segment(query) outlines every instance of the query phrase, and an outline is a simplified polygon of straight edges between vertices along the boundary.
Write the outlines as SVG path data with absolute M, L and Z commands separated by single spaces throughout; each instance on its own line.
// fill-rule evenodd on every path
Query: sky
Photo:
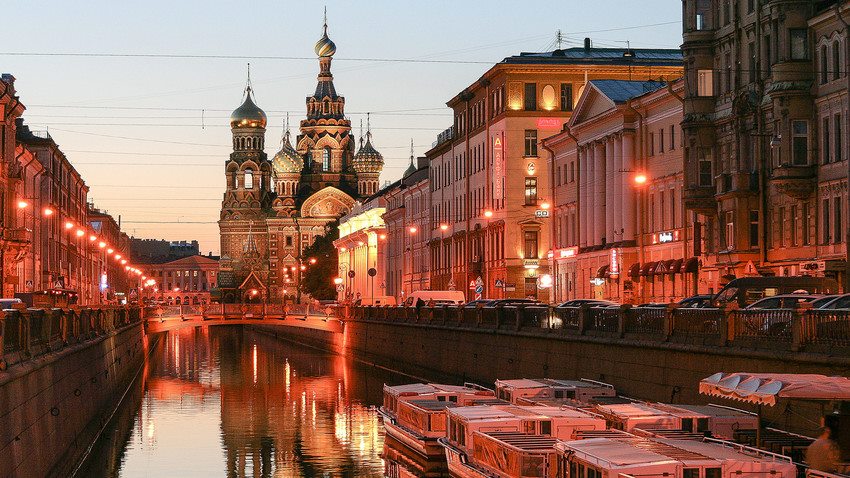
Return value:
M 185 0 L 130 2 L 121 1 L 5 0 L 4 5 L 4 41 L 0 49 L 0 71 L 15 75 L 17 92 L 27 108 L 23 117 L 33 130 L 48 131 L 90 187 L 89 200 L 122 221 L 122 230 L 137 237 L 174 240 L 199 240 L 202 253 L 219 253 L 218 216 L 224 187 L 224 165 L 230 151 L 229 113 L 240 105 L 249 61 L 256 102 L 269 116 L 265 147 L 270 158 L 279 148 L 286 111 L 294 125 L 305 116 L 305 99 L 315 89 L 318 66 L 313 47 L 321 35 L 323 7 L 327 6 L 329 35 L 338 48 L 332 66 L 336 90 L 346 98 L 346 111 L 356 131 L 370 111 L 374 144 L 386 160 L 381 182 L 398 179 L 409 163 L 411 137 L 417 157 L 429 149 L 437 134 L 451 125 L 451 113 L 444 103 L 481 76 L 493 63 L 522 51 L 549 51 L 555 48 L 556 31 L 561 30 L 565 48 L 580 45 L 584 37 L 592 37 L 595 46 L 663 48 L 678 48 L 681 43 L 681 3 L 676 0 L 613 0 L 540 2 L 536 7 L 520 1 L 330 1 L 326 2 Z M 122 57 L 126 54 L 224 56 L 229 58 Z

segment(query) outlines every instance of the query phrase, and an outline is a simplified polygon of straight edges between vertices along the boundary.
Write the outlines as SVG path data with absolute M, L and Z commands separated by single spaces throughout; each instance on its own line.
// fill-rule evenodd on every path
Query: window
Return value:
M 524 259 L 534 259 L 538 258 L 538 231 L 524 231 Z
M 796 204 L 791 206 L 790 211 L 790 218 L 789 229 L 791 233 L 790 242 L 791 247 L 798 245 L 797 223 L 798 207 Z
M 712 170 L 712 161 L 709 159 L 699 159 L 699 171 L 698 186 L 711 186 L 713 177 Z
M 713 28 L 711 20 L 712 0 L 696 0 L 695 5 L 695 14 L 694 18 L 695 22 L 694 26 L 696 30 L 707 30 Z
M 536 83 L 524 83 L 524 110 L 529 111 L 536 111 Z
M 525 205 L 537 205 L 537 177 L 525 177 Z
M 732 80 L 732 64 L 731 55 L 728 51 L 724 56 L 725 70 L 725 92 L 729 92 L 733 89 Z
M 758 80 L 757 73 L 757 54 L 754 42 L 748 42 L 749 64 L 749 81 L 754 82 Z
M 331 148 L 327 147 L 323 149 L 322 157 L 323 159 L 322 167 L 323 171 L 330 171 L 331 167 Z
M 683 478 L 699 478 L 699 468 L 684 468 L 683 471 Z
M 759 244 L 759 210 L 751 210 L 749 213 L 749 244 L 751 248 L 757 248 Z M 783 214 L 784 214 L 784 207 L 783 210 Z
M 557 172 L 556 176 L 557 180 L 557 185 L 560 186 L 561 184 L 561 168 L 559 165 L 557 168 Z
M 286 246 L 288 247 L 292 247 L 293 245 L 293 237 L 291 236 L 286 236 L 285 241 Z
M 842 227 L 842 202 L 839 196 L 833 199 L 834 219 L 833 217 L 834 228 L 833 243 L 840 243 L 842 239 L 843 234 Z
M 537 147 L 537 137 L 538 133 L 537 130 L 525 130 L 525 145 L 524 156 L 537 156 L 538 152 Z
M 671 228 L 677 228 L 676 205 L 676 192 L 675 188 L 670 190 L 669 191 L 669 197 L 671 218 L 670 221 Z
M 808 164 L 808 122 L 804 120 L 794 120 L 792 123 L 792 160 L 794 165 L 804 165 Z
M 655 207 L 655 195 L 651 193 L 649 196 L 649 231 L 655 231 L 655 225 L 656 223 L 655 218 L 656 214 Z
M 713 80 L 713 71 L 710 69 L 703 70 L 698 70 L 697 75 L 697 95 L 703 97 L 712 96 L 714 95 Z
M 755 10 L 754 9 L 755 0 L 747 0 L 747 13 L 751 13 Z
M 705 468 L 705 478 L 721 478 L 722 475 L 721 468 Z
M 561 111 L 573 111 L 573 96 L 572 85 L 568 83 L 563 83 L 560 85 L 561 107 Z
M 823 118 L 822 134 L 822 163 L 827 165 L 830 161 L 830 149 L 831 145 L 830 140 L 830 122 L 828 117 Z
M 734 247 L 734 211 L 726 211 L 725 216 L 726 220 L 725 229 L 725 243 L 727 250 L 732 250 Z
M 807 29 L 789 29 L 790 47 L 790 58 L 793 60 L 806 60 L 808 57 L 808 36 Z
M 842 141 L 842 129 L 841 114 L 834 114 L 834 160 L 838 162 L 843 160 L 842 151 L 843 146 Z
M 826 45 L 822 45 L 820 49 L 820 56 L 819 60 L 820 64 L 820 83 L 824 84 L 828 82 L 828 70 L 827 49 Z
M 253 189 L 253 173 L 251 169 L 246 169 L 244 173 L 244 188 L 247 189 Z
M 575 180 L 575 162 L 571 161 L 569 165 L 569 172 L 570 182 L 574 182 Z
M 659 153 L 664 153 L 665 142 L 664 137 L 664 130 L 662 127 L 659 131 Z
M 841 68 L 840 61 L 840 50 L 838 41 L 834 41 L 832 44 L 832 79 L 837 81 L 840 77 L 840 72 Z
M 803 202 L 802 205 L 801 226 L 802 232 L 802 245 L 810 245 L 810 208 L 808 202 Z
M 830 201 L 828 198 L 823 200 L 822 211 L 823 211 L 822 218 L 823 225 L 822 230 L 822 244 L 829 244 L 831 237 L 831 231 L 829 218 L 830 212 Z
M 675 148 L 675 125 L 670 125 L 669 132 L 670 140 L 670 144 L 669 148 L 671 151 L 676 149 Z
M 650 156 L 654 156 L 655 154 L 655 148 L 654 133 L 650 132 L 649 135 L 649 147 L 650 151 L 649 152 Z
M 785 244 L 785 208 L 781 206 L 778 210 L 778 218 L 777 225 L 778 231 L 777 236 L 779 237 L 776 238 L 779 246 L 784 248 Z

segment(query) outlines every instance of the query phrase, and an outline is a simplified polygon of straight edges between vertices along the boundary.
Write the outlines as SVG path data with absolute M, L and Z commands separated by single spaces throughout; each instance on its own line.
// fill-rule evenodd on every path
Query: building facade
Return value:
M 579 100 L 569 122 L 560 133 L 544 140 L 543 145 L 550 153 L 549 169 L 553 171 L 552 257 L 554 282 L 553 299 L 558 302 L 579 298 L 607 299 L 623 303 L 672 302 L 694 293 L 696 284 L 696 259 L 688 255 L 689 232 L 686 227 L 681 199 L 683 184 L 681 129 L 683 80 L 673 82 L 614 80 L 591 80 Z
M 227 188 L 223 198 L 219 225 L 221 237 L 221 255 L 219 283 L 225 302 L 238 302 L 251 299 L 281 302 L 286 298 L 294 301 L 298 295 L 294 287 L 300 280 L 289 275 L 290 270 L 300 275 L 304 260 L 302 252 L 316 237 L 324 234 L 329 224 L 352 210 L 355 200 L 377 192 L 379 175 L 384 161 L 371 145 L 371 131 L 359 152 L 355 152 L 356 142 L 351 133 L 351 125 L 344 112 L 345 99 L 336 92 L 331 71 L 331 62 L 337 46 L 328 38 L 326 23 L 323 35 L 315 47 L 320 69 L 316 91 L 306 99 L 307 115 L 300 123 L 300 131 L 293 146 L 287 127 L 279 150 L 270 161 L 264 151 L 266 115 L 254 102 L 250 81 L 246 89 L 244 102 L 231 116 L 233 150 L 225 170 Z
M 712 292 L 731 278 L 744 276 L 818 274 L 846 281 L 847 167 L 846 148 L 846 27 L 836 9 L 846 10 L 847 2 L 779 1 L 746 2 L 687 0 L 683 1 L 683 52 L 686 64 L 683 127 L 685 146 L 685 203 L 695 236 L 693 255 L 700 257 L 701 287 Z
M 531 297 L 550 302 L 551 264 L 547 254 L 551 247 L 550 235 L 551 175 L 540 142 L 544 138 L 558 133 L 569 119 L 578 98 L 592 79 L 646 80 L 681 77 L 681 53 L 677 50 L 610 49 L 592 47 L 590 39 L 586 39 L 584 47 L 561 49 L 544 53 L 525 53 L 507 58 L 495 65 L 446 104 L 453 109 L 455 119 L 452 128 L 441 134 L 435 146 L 426 154 L 430 163 L 431 221 L 428 227 L 430 238 L 432 288 L 443 289 L 452 284 L 467 291 L 467 298 Z M 482 290 L 476 293 L 478 283 Z
M 200 254 L 199 244 L 197 240 L 185 241 L 173 241 L 130 237 L 130 251 L 132 259 L 137 262 L 144 263 L 155 263 L 166 262 L 182 258 Z
M 127 234 L 121 231 L 120 224 L 110 214 L 89 206 L 87 222 L 91 231 L 90 242 L 92 237 L 97 237 L 111 245 L 113 249 L 122 255 L 122 259 L 115 260 L 115 252 L 108 254 L 107 250 L 99 248 L 91 254 L 91 259 L 94 263 L 98 288 L 100 303 L 107 303 L 120 302 L 122 298 L 130 300 L 138 298 L 137 280 L 130 278 L 125 272 L 126 263 L 122 264 L 123 254 L 127 254 L 130 250 L 130 240 Z
M 375 298 L 380 299 L 385 297 L 386 287 L 386 253 L 387 229 L 383 216 L 386 211 L 385 198 L 379 194 L 353 206 L 352 212 L 341 218 L 339 228 L 339 239 L 333 242 L 338 252 L 338 296 L 340 300 L 353 299 L 369 300 L 371 304 Z M 370 269 L 375 273 L 370 275 Z
M 147 275 L 147 279 L 150 283 L 142 292 L 142 303 L 148 303 L 194 305 L 210 304 L 211 300 L 211 291 L 217 287 L 217 280 L 219 269 L 219 260 L 209 256 L 196 255 L 156 264 L 148 264 L 144 265 Z

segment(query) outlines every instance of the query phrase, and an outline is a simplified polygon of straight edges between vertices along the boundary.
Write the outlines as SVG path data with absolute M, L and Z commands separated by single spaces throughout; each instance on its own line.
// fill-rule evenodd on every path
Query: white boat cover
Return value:
M 817 400 L 850 400 L 850 379 L 843 377 L 832 377 L 815 374 L 750 373 L 743 372 L 729 373 L 718 372 L 700 381 L 699 390 L 701 394 L 732 399 L 757 404 L 773 406 L 778 398 L 806 399 Z

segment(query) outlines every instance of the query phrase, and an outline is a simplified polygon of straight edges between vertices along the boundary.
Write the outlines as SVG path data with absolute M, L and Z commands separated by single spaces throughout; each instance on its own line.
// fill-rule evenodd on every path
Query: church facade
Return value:
M 377 192 L 384 158 L 372 146 L 370 131 L 362 138 L 358 149 L 351 130 L 351 123 L 344 113 L 345 99 L 336 92 L 330 66 L 337 46 L 328 38 L 326 21 L 323 35 L 315 47 L 320 69 L 315 92 L 306 98 L 307 113 L 293 144 L 287 123 L 280 150 L 270 159 L 264 151 L 267 116 L 254 102 L 250 80 L 246 88 L 244 102 L 230 117 L 233 148 L 225 167 L 226 187 L 222 202 L 219 224 L 221 243 L 219 284 L 222 302 L 268 301 L 273 302 L 293 301 L 300 297 L 297 288 L 303 269 L 310 259 L 301 255 L 316 237 L 324 234 L 328 224 L 351 211 L 357 199 Z

